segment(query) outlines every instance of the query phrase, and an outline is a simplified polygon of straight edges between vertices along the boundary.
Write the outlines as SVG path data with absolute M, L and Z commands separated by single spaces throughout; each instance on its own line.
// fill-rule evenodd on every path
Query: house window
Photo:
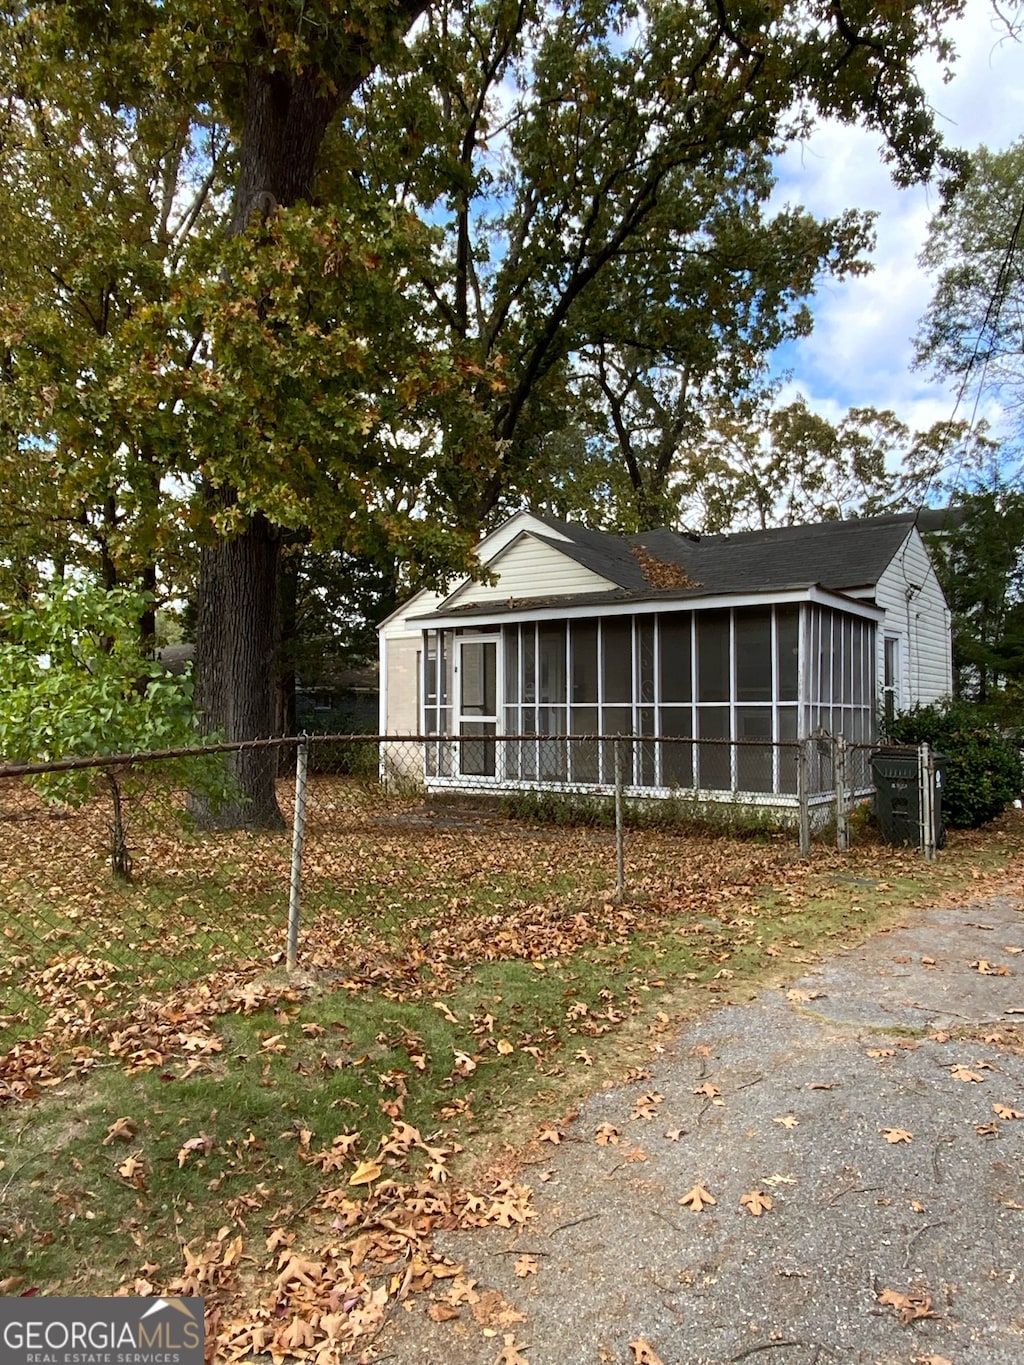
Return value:
M 884 719 L 887 727 L 891 724 L 900 708 L 901 700 L 900 636 L 886 634 L 884 641 L 883 680 L 883 709 Z

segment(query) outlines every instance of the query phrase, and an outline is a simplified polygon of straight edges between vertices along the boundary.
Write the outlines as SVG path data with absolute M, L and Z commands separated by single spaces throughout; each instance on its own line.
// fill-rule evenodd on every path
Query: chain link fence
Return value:
M 214 1046 L 202 1023 L 205 1006 L 256 1008 L 266 979 L 296 969 L 354 986 L 374 981 L 397 993 L 423 969 L 424 952 L 438 980 L 458 961 L 459 913 L 468 883 L 492 898 L 497 935 L 505 906 L 544 894 L 537 868 L 578 888 L 580 903 L 603 891 L 621 900 L 648 875 L 639 859 L 630 861 L 630 840 L 649 830 L 670 834 L 672 866 L 685 867 L 688 837 L 767 833 L 794 840 L 794 855 L 858 838 L 872 797 L 871 749 L 822 736 L 798 743 L 606 736 L 378 736 L 323 736 L 0 769 L 0 934 L 0 1053 L 31 1072 L 36 1054 L 41 1078 L 48 1054 L 105 1049 L 139 1066 L 158 1063 L 161 1031 L 176 1020 L 187 1050 Z M 199 829 L 189 815 L 188 775 L 229 761 L 242 748 L 267 748 L 278 772 L 279 829 Z M 369 921 L 410 926 L 405 957 L 382 953 Z M 446 941 L 417 939 L 418 916 L 426 905 L 439 914 Z

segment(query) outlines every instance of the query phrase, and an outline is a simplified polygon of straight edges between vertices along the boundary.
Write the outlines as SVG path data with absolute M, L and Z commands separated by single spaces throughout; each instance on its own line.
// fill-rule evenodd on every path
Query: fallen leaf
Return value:
M 145 1167 L 143 1161 L 133 1156 L 129 1156 L 122 1164 L 117 1167 L 118 1174 L 138 1187 L 142 1186 Z
M 679 1141 L 682 1136 L 686 1134 L 688 1130 L 679 1128 L 667 1130 L 664 1134 L 664 1136 L 667 1140 L 675 1142 Z
M 629 1347 L 634 1357 L 634 1365 L 663 1365 L 663 1361 L 645 1339 L 641 1338 L 629 1343 Z
M 300 1318 L 294 1318 L 280 1337 L 280 1344 L 293 1354 L 304 1355 L 304 1348 L 313 1346 L 315 1334 L 311 1325 Z
M 508 1333 L 503 1335 L 504 1346 L 496 1358 L 495 1365 L 529 1365 L 528 1361 L 521 1353 L 515 1342 L 514 1334 Z
M 992 1106 L 994 1113 L 1001 1119 L 1009 1120 L 1018 1119 L 1024 1119 L 1024 1112 L 1016 1109 L 1009 1106 L 997 1103 Z
M 206 1156 L 212 1151 L 214 1140 L 211 1136 L 201 1132 L 200 1135 L 189 1139 L 184 1142 L 178 1152 L 177 1157 L 179 1169 L 183 1168 L 190 1154 L 197 1151 L 202 1151 Z
M 787 991 L 787 999 L 795 1003 L 805 1003 L 820 998 L 822 992 L 812 991 L 807 991 L 797 988 L 793 988 Z
M 697 1184 L 686 1194 L 677 1201 L 680 1205 L 687 1207 L 696 1212 L 701 1212 L 705 1205 L 715 1205 L 718 1201 L 702 1185 Z
M 519 1278 L 525 1278 L 538 1272 L 538 1263 L 535 1257 L 528 1255 L 523 1255 L 516 1260 L 514 1269 L 515 1275 Z
M 631 1119 L 639 1118 L 648 1120 L 653 1119 L 656 1115 L 657 1108 L 663 1100 L 663 1096 L 657 1092 L 647 1092 L 636 1100 L 630 1116 Z
M 138 1125 L 132 1118 L 127 1116 L 118 1119 L 111 1125 L 102 1141 L 102 1145 L 108 1145 L 115 1140 L 130 1141 L 138 1133 Z
M 976 1125 L 976 1133 L 980 1136 L 998 1136 L 1000 1131 L 999 1126 L 996 1122 L 988 1122 L 988 1123 Z
M 772 1121 L 788 1129 L 792 1129 L 799 1125 L 799 1121 L 792 1113 L 787 1115 L 773 1118 Z
M 874 1058 L 887 1058 L 895 1055 L 895 1049 L 891 1048 L 873 1048 L 867 1050 L 867 1056 Z
M 720 1088 L 710 1082 L 704 1082 L 703 1084 L 693 1089 L 692 1093 L 696 1095 L 701 1095 L 712 1099 L 721 1095 Z
M 771 1210 L 773 1206 L 772 1197 L 760 1191 L 754 1190 L 742 1196 L 739 1201 L 742 1206 L 746 1207 L 752 1216 L 759 1217 L 765 1212 Z
M 427 1309 L 427 1315 L 433 1322 L 440 1323 L 460 1318 L 459 1310 L 446 1301 L 431 1302 Z
M 350 1186 L 357 1186 L 369 1184 L 378 1179 L 383 1173 L 383 1169 L 380 1164 L 371 1159 L 360 1162 L 348 1182 Z
M 921 1292 L 905 1293 L 886 1288 L 877 1298 L 881 1304 L 893 1307 L 903 1325 L 925 1318 L 936 1318 L 941 1316 L 931 1310 L 931 1298 L 927 1293 Z
M 898 1128 L 888 1128 L 878 1130 L 885 1138 L 888 1143 L 892 1144 L 905 1143 L 909 1144 L 912 1140 L 912 1134 L 906 1130 Z
M 612 1123 L 603 1123 L 596 1131 L 596 1135 L 595 1140 L 598 1145 L 618 1145 L 622 1139 L 619 1130 Z
M 957 1064 L 950 1069 L 952 1076 L 956 1079 L 966 1082 L 970 1082 L 981 1083 L 984 1079 L 981 1075 L 962 1064 Z
M 507 1056 L 512 1054 L 516 1051 L 514 1045 L 506 1039 L 500 1039 L 496 1045 L 498 1053 L 503 1056 Z
M 492 1289 L 481 1293 L 472 1306 L 473 1315 L 481 1326 L 502 1328 L 510 1326 L 514 1323 L 525 1321 L 525 1315 L 513 1308 L 498 1290 Z
M 916 1356 L 912 1358 L 912 1365 L 953 1365 L 953 1362 L 947 1357 L 933 1353 L 923 1356 Z
M 554 1145 L 559 1145 L 562 1139 L 562 1135 L 556 1127 L 550 1126 L 545 1126 L 538 1135 L 537 1141 L 548 1142 Z

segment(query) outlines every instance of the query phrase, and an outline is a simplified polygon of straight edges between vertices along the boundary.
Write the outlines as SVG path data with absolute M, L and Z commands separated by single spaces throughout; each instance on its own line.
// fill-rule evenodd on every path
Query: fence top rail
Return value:
M 232 753 L 259 749 L 298 746 L 307 736 L 292 736 L 243 741 L 223 742 L 158 750 L 136 751 L 118 754 L 68 757 L 64 759 L 0 765 L 0 779 L 96 768 L 115 767 L 221 753 Z

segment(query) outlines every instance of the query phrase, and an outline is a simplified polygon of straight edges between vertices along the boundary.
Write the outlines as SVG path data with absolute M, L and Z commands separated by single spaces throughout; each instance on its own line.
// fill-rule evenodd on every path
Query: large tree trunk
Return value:
M 197 655 L 200 661 L 197 680 L 197 705 L 204 731 L 235 739 L 265 738 L 274 734 L 275 716 L 274 670 L 278 625 L 279 540 L 274 527 L 259 513 L 251 519 L 245 533 L 204 548 L 201 559 Z M 233 757 L 233 772 L 239 788 L 238 799 L 216 810 L 196 797 L 192 809 L 203 826 L 277 828 L 284 826 L 275 793 L 277 755 L 273 749 L 242 750 Z M 221 492 L 222 502 L 231 496 Z

